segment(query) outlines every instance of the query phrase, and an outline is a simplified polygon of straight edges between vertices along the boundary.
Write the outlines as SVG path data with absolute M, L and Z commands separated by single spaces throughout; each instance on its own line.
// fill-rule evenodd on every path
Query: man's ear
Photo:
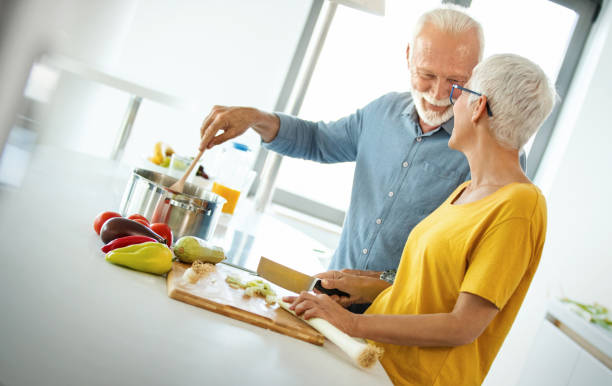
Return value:
M 408 68 L 410 68 L 410 44 L 408 44 L 406 48 L 406 59 L 408 64 Z
M 478 99 L 474 104 L 473 111 L 471 119 L 473 123 L 477 123 L 479 121 L 484 117 L 487 117 L 487 110 L 486 108 L 487 98 L 484 94 L 478 98 Z

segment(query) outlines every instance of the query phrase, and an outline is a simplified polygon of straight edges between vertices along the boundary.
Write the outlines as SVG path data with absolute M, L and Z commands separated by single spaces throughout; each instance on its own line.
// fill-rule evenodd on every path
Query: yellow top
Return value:
M 494 193 L 475 202 L 458 205 L 450 204 L 470 181 L 457 188 L 443 204 L 415 227 L 406 242 L 394 284 L 379 295 L 365 313 L 370 314 L 427 314 L 451 312 L 461 291 L 471 293 L 491 301 L 500 311 L 479 337 L 472 343 L 456 347 L 419 347 L 376 343 L 386 349 L 381 362 L 394 384 L 411 385 L 478 385 L 482 383 L 516 316 L 538 265 L 544 243 L 546 227 L 546 203 L 541 191 L 534 185 L 526 183 L 514 183 L 504 186 Z

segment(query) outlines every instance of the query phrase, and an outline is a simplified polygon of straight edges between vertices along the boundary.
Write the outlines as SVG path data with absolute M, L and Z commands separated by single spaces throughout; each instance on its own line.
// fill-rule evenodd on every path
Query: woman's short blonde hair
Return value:
M 505 146 L 517 149 L 521 148 L 539 128 L 552 111 L 556 97 L 555 88 L 541 68 L 533 62 L 523 57 L 513 54 L 500 54 L 489 57 L 475 67 L 467 87 L 486 96 L 493 115 L 490 119 L 490 130 L 495 139 Z M 472 93 L 470 99 L 471 103 L 479 98 Z

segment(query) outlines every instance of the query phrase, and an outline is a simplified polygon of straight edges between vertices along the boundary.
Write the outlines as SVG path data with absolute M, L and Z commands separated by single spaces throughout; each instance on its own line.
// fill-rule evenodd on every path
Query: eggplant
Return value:
M 165 239 L 141 223 L 122 217 L 115 217 L 106 221 L 101 229 L 100 234 L 101 240 L 106 244 L 111 241 L 121 237 L 138 235 L 151 237 L 161 243 L 166 243 Z

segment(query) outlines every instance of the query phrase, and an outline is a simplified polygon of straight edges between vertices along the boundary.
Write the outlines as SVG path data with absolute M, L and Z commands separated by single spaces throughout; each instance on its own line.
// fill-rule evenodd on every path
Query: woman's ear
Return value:
M 486 106 L 487 102 L 487 98 L 484 94 L 478 98 L 478 99 L 473 105 L 472 121 L 473 123 L 477 123 L 481 118 L 486 117 L 487 117 L 487 110 Z

